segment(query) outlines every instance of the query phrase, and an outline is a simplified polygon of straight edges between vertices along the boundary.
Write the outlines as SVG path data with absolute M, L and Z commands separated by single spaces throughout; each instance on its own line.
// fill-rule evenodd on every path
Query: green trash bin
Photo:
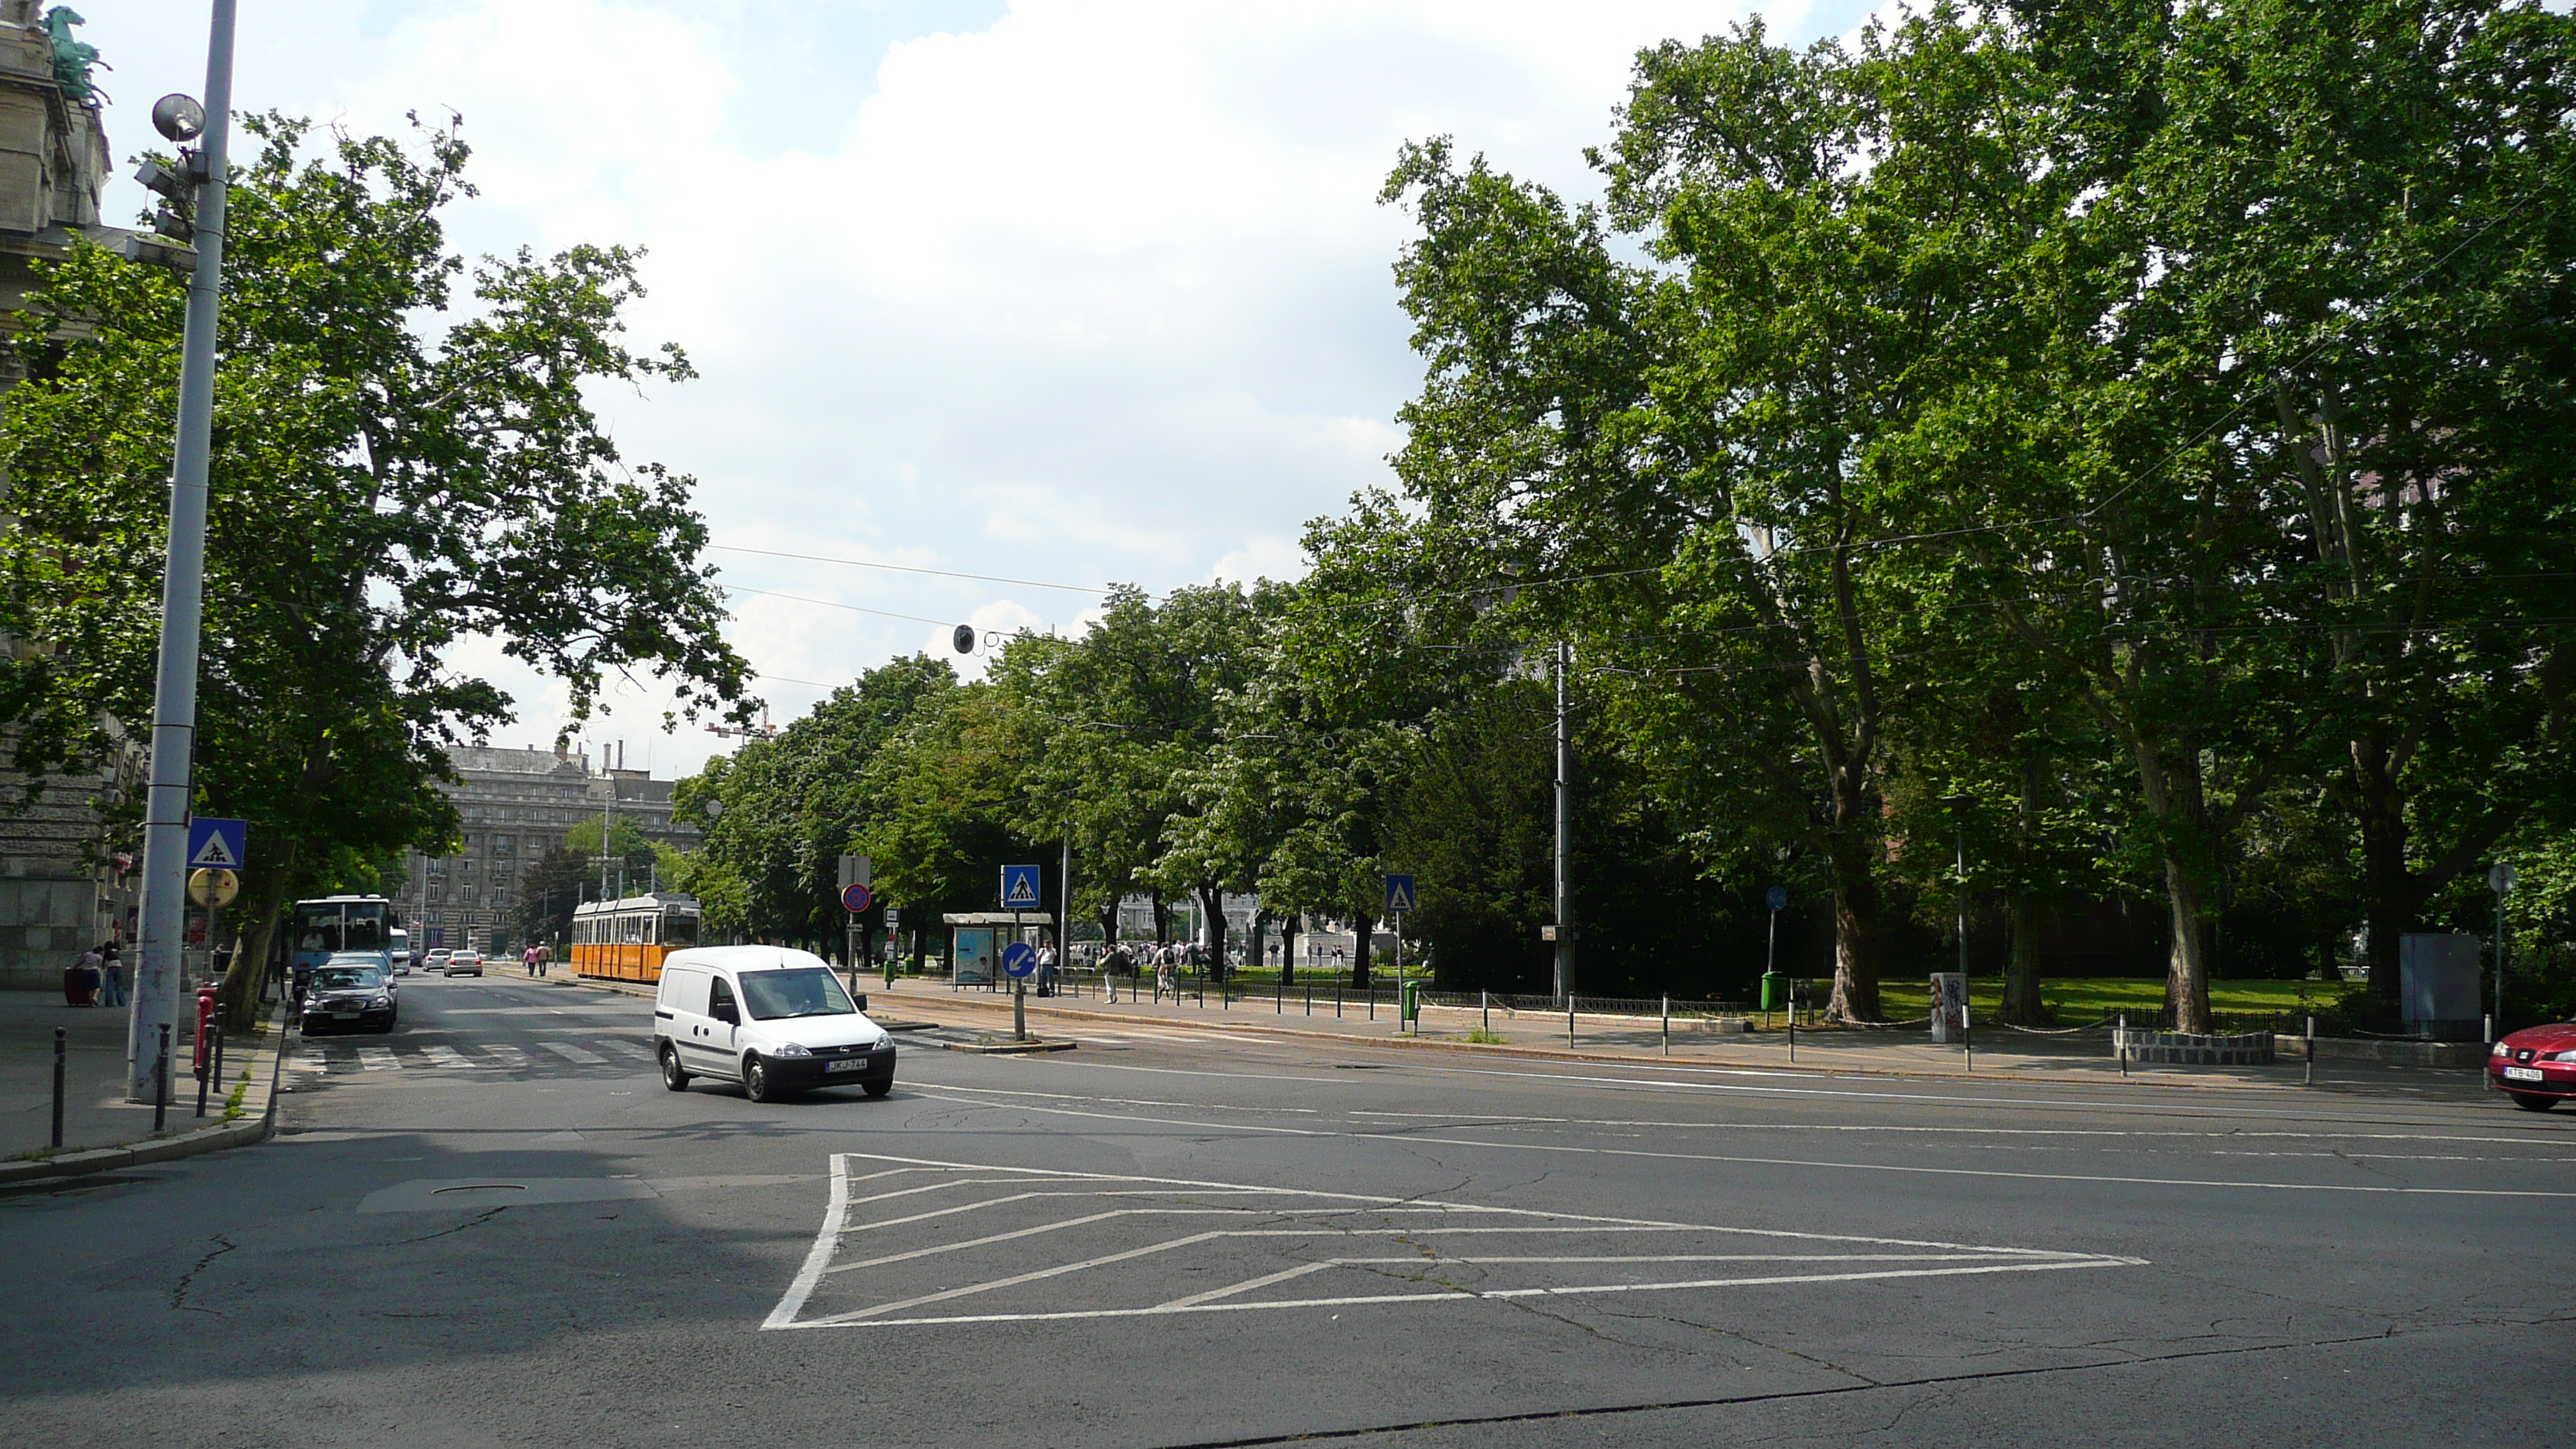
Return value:
M 1783 973 L 1772 971 L 1764 974 L 1760 979 L 1760 1008 L 1767 1012 L 1786 1009 L 1789 1005 L 1790 993 L 1789 978 Z
M 1404 1023 L 1418 1027 L 1419 1020 L 1421 981 L 1408 979 L 1400 988 L 1400 1020 Z

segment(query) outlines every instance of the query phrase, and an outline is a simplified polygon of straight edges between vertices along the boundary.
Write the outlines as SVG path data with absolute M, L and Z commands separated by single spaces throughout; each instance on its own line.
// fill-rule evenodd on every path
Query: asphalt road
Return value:
M 645 1002 L 499 977 L 408 982 L 397 1034 L 315 1039 L 273 1144 L 0 1202 L 0 1289 L 10 1306 L 0 1384 L 14 1441 L 55 1445 L 1239 1444 L 1314 1438 L 1366 1444 L 2489 1444 L 2552 1434 L 2568 1401 L 2576 1298 L 2576 1112 L 2535 1117 L 2492 1100 L 1974 1083 L 1511 1061 L 1136 1026 L 1049 1057 L 999 1058 L 906 1047 L 888 1100 L 840 1089 L 763 1107 L 720 1085 L 667 1094 L 649 1066 Z

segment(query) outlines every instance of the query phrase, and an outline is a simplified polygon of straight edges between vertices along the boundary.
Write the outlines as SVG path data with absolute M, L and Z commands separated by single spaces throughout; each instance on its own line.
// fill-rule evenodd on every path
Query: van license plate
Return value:
M 864 1059 L 835 1060 L 826 1064 L 826 1073 L 853 1071 L 861 1070 L 867 1064 Z
M 2543 1072 L 2536 1068 L 2516 1066 L 2508 1066 L 2503 1069 L 2504 1076 L 2510 1080 L 2537 1082 L 2543 1080 Z

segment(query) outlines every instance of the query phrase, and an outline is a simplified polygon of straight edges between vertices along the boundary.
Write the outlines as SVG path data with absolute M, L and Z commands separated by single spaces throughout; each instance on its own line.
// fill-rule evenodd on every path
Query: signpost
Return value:
M 1013 940 L 1002 952 L 1003 968 L 1013 983 L 1014 1040 L 1026 1042 L 1025 1010 L 1026 980 L 1037 969 L 1037 951 L 1024 941 Z
M 844 854 L 838 857 L 838 881 L 840 901 L 849 915 L 845 922 L 845 949 L 848 966 L 850 991 L 857 992 L 857 977 L 864 940 L 864 929 L 858 919 L 871 905 L 872 859 L 862 855 Z
M 2489 1032 L 2490 1041 L 2500 1038 L 2504 1032 L 2504 1020 L 2502 1010 L 2506 947 L 2505 926 L 2506 900 L 2515 887 L 2516 877 L 2513 867 L 2509 863 L 2498 862 L 2490 869 L 2488 883 L 2496 898 L 2496 925 L 2494 939 L 2495 982 Z
M 1001 908 L 1013 911 L 1033 911 L 1041 908 L 1040 867 L 1036 865 L 1004 865 L 1001 870 Z
M 1408 1020 L 1418 1032 L 1418 1018 L 1407 990 L 1403 959 L 1403 916 L 1415 908 L 1415 884 L 1413 875 L 1389 873 L 1384 876 L 1385 914 L 1394 921 L 1395 958 L 1398 992 L 1399 1033 L 1405 1030 Z

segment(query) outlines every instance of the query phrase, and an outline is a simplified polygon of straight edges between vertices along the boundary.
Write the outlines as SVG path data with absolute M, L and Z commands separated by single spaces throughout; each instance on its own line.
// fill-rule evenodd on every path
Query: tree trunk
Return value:
M 2407 862 L 2409 838 L 2403 796 L 2386 772 L 2387 755 L 2382 741 L 2357 739 L 2352 746 L 2353 774 L 2358 798 L 2355 812 L 2361 829 L 2361 872 L 2367 935 L 2368 987 L 2383 1008 L 2393 1015 L 2398 1008 L 2400 937 L 2415 926 L 2424 895 Z
M 1265 930 L 1271 919 L 1267 910 L 1256 910 L 1252 918 L 1249 958 L 1256 967 L 1266 965 L 1264 953 Z M 1293 983 L 1293 969 L 1283 953 L 1280 980 L 1283 989 Z
M 276 861 L 253 877 L 261 883 L 239 903 L 241 925 L 235 938 L 233 962 L 218 996 L 218 1009 L 227 1034 L 248 1034 L 256 1025 L 260 985 L 265 978 L 279 920 L 292 895 L 297 853 L 294 845 L 281 842 L 270 851 Z
M 2053 1023 L 2042 996 L 2042 969 L 2037 937 L 2037 926 L 2043 903 L 2035 892 L 2016 891 L 2008 898 L 2007 909 L 2011 940 L 2001 1015 L 2003 1023 L 2024 1026 L 2046 1026 Z
M 2165 862 L 2171 923 L 2166 1005 L 2174 1030 L 2191 1033 L 2205 1033 L 2211 1030 L 2208 991 L 2207 943 L 2202 918 L 2200 884 L 2185 861 L 2169 850 Z
M 1374 918 L 1366 913 L 1354 916 L 1356 939 L 1352 988 L 1362 990 L 1368 989 L 1371 983 L 1371 959 Z
M 1209 953 L 1211 969 L 1219 981 L 1227 980 L 1229 973 L 1226 950 L 1228 923 L 1222 909 L 1222 889 L 1212 885 L 1202 885 L 1194 889 L 1204 917 L 1203 933 L 1204 943 Z
M 2004 1024 L 2043 1027 L 2052 1023 L 2042 995 L 2042 972 L 2037 933 L 2043 902 L 2038 893 L 2018 884 L 2006 899 L 2010 946 L 2001 1011 Z M 2032 750 L 2021 761 L 2021 787 L 2017 816 L 2016 865 L 2025 883 L 2035 872 L 2040 814 L 2040 793 L 2045 771 L 2044 761 Z
M 1163 892 L 1158 887 L 1149 893 L 1154 925 L 1155 941 L 1158 946 L 1169 942 L 1169 911 Z
M 1829 1020 L 1872 1022 L 1883 1020 L 1879 991 L 1883 952 L 1883 898 L 1863 846 L 1846 835 L 1836 834 L 1827 853 L 1834 872 L 1835 973 L 1828 1013 Z

